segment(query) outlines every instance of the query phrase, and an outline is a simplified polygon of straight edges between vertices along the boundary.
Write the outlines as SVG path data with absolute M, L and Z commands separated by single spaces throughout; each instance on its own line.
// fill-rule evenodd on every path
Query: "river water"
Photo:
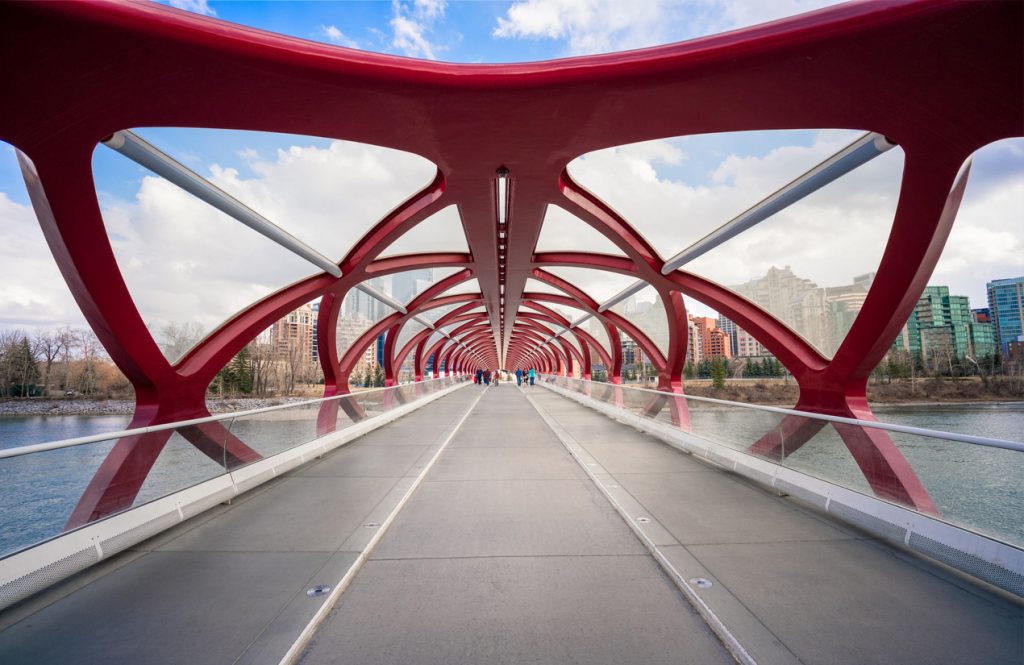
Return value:
M 969 445 L 916 436 L 895 434 L 891 437 L 917 474 L 943 519 L 988 534 L 1005 541 L 1024 546 L 1024 453 Z M 0 557 L 59 534 L 80 497 L 114 444 L 110 441 L 0 460 Z M 883 405 L 873 408 L 879 420 L 890 423 L 1018 441 L 1024 440 L 1024 403 L 974 403 L 933 405 Z M 0 449 L 121 430 L 128 424 L 129 416 L 32 416 L 0 416 Z M 223 473 L 223 462 L 209 459 L 176 433 L 164 448 L 135 501 L 135 506 Z M 828 426 L 807 443 L 787 456 L 785 464 L 814 476 L 869 494 L 873 492 L 835 430 Z M 693 433 L 739 449 L 744 449 L 779 422 L 779 415 L 736 408 L 721 408 L 691 402 Z M 231 431 L 264 456 L 314 438 L 316 409 L 288 409 L 259 420 L 234 423 Z

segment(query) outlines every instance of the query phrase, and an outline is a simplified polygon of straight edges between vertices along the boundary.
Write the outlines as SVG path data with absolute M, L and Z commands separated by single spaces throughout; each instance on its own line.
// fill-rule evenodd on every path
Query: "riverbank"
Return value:
M 1004 380 L 983 382 L 979 380 L 964 379 L 955 381 L 949 380 L 920 379 L 884 383 L 868 384 L 867 397 L 870 404 L 926 404 L 1024 401 L 1024 392 L 1020 381 Z M 707 382 L 689 382 L 685 384 L 686 394 L 757 404 L 790 406 L 796 403 L 800 391 L 795 383 L 731 382 L 727 380 L 725 389 L 717 390 Z
M 9 399 L 0 401 L 0 417 L 9 416 L 50 415 L 57 416 L 80 415 L 132 415 L 135 407 L 135 400 L 95 400 L 74 398 L 66 399 L 31 399 Z M 309 400 L 311 397 L 296 396 L 280 398 L 242 398 L 208 401 L 207 406 L 211 413 L 227 413 L 256 409 Z
M 890 383 L 869 384 L 867 394 L 869 403 L 906 405 L 923 404 L 993 402 L 1024 402 L 1024 388 L 1019 380 L 991 380 L 984 382 L 972 378 L 954 381 L 927 379 L 897 381 Z M 798 387 L 793 380 L 771 379 L 763 381 L 727 381 L 724 389 L 716 390 L 709 380 L 688 380 L 684 385 L 687 394 L 755 404 L 782 406 L 793 406 L 798 398 Z M 29 398 L 0 400 L 0 416 L 57 415 L 133 415 L 134 400 L 94 400 L 78 398 L 58 399 Z M 207 401 L 207 405 L 211 413 L 230 413 L 316 399 L 317 395 L 272 398 L 237 398 Z

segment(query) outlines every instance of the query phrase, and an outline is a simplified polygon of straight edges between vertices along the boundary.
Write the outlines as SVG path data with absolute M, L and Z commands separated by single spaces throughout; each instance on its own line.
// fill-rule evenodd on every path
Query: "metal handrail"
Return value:
M 205 417 L 113 432 L 70 438 L 46 443 L 23 446 L 0 450 L 0 459 L 4 459 L 36 453 L 94 443 L 102 441 L 163 431 L 260 414 L 264 413 L 348 398 L 369 393 L 400 389 L 409 385 L 426 384 L 447 380 L 454 377 L 445 377 L 405 385 L 374 388 L 353 393 L 349 393 L 273 406 Z
M 844 424 L 857 425 L 877 429 L 990 447 L 998 448 L 1020 452 L 1024 452 L 1024 442 L 1011 441 L 1002 439 L 961 434 L 867 420 L 828 415 L 793 409 L 745 403 L 706 397 L 689 395 L 609 383 L 596 382 L 601 385 L 606 386 L 616 385 L 621 388 L 666 396 L 674 395 L 685 399 L 782 414 L 791 415 Z M 556 375 L 545 374 L 540 376 L 569 380 L 570 378 Z M 594 384 L 595 382 L 576 378 L 571 378 L 572 381 Z

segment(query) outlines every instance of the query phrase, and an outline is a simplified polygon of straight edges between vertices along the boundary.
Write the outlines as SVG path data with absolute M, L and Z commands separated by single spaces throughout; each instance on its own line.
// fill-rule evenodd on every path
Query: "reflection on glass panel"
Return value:
M 0 514 L 2 521 L 0 532 L 0 557 L 62 533 L 73 510 L 98 469 L 114 445 L 113 440 L 0 460 L 3 480 L 0 484 Z
M 1024 474 L 1024 455 L 1016 451 L 951 441 L 921 435 L 873 430 L 872 439 L 883 442 L 890 440 L 937 507 L 939 519 L 1020 547 L 1024 542 L 1024 497 L 1019 480 Z M 686 397 L 689 435 L 749 455 L 751 445 L 773 431 L 779 454 L 765 456 L 771 462 L 866 495 L 883 499 L 898 487 L 897 481 L 880 476 L 873 478 L 874 488 L 852 455 L 847 443 L 865 435 L 866 429 L 855 425 L 836 425 L 820 421 L 821 429 L 808 440 L 784 438 L 778 430 L 783 420 L 794 416 L 753 409 L 740 404 L 714 403 Z M 559 378 L 554 383 L 616 405 L 638 415 L 678 426 L 679 413 L 673 414 L 671 402 L 651 393 L 626 387 L 613 391 L 599 385 Z M 908 409 L 929 412 L 906 415 L 907 407 L 893 406 L 883 420 L 904 425 L 942 425 L 949 421 L 971 430 L 986 419 L 972 406 L 952 415 L 919 406 Z M 1019 413 L 1007 413 L 1001 423 L 1010 429 L 986 430 L 986 434 L 1019 440 Z M 947 412 L 949 407 L 941 404 L 940 409 Z M 860 440 L 870 448 L 873 444 Z
M 598 344 L 608 353 L 611 349 L 609 336 L 603 324 L 595 317 L 591 317 L 580 324 L 579 328 L 591 335 Z M 591 354 L 595 357 L 591 358 L 596 364 L 603 361 L 595 354 Z
M 431 322 L 435 322 L 445 315 L 462 305 L 462 303 L 457 303 L 433 308 L 420 312 L 419 316 Z
M 424 347 L 425 351 L 430 349 L 437 343 L 446 338 L 443 333 L 435 329 L 428 338 L 427 343 Z
M 585 314 L 584 310 L 578 308 L 566 306 L 561 304 L 553 303 L 541 300 L 537 300 L 538 305 L 552 310 L 567 319 L 570 323 L 576 320 Z M 523 307 L 532 308 L 531 303 L 523 303 Z
M 480 293 L 480 286 L 478 281 L 475 277 L 471 279 L 460 283 L 445 291 L 437 296 L 438 297 L 468 293 Z
M 170 360 L 175 360 L 228 317 L 283 286 L 318 272 L 318 268 L 160 177 L 101 145 L 94 150 L 93 167 L 102 214 L 118 265 L 141 314 Z M 136 130 L 140 135 L 204 178 L 331 259 L 339 261 L 355 241 L 392 208 L 427 183 L 437 170 L 430 162 L 412 154 L 367 145 L 309 137 L 247 132 L 173 128 Z
M 381 254 L 382 257 L 411 253 L 434 252 L 469 252 L 457 206 L 453 204 L 435 213 L 412 228 L 384 250 Z
M 605 149 L 584 155 L 569 164 L 569 173 L 580 184 L 614 208 L 667 259 L 857 138 L 862 132 L 846 130 L 793 130 L 709 134 L 663 139 Z
M 406 305 L 418 295 L 438 282 L 461 270 L 461 268 L 422 268 L 424 269 L 409 270 L 374 278 L 368 282 L 385 294 Z M 449 290 L 444 294 L 450 294 Z
M 336 338 L 339 359 L 343 358 L 357 340 L 375 323 L 397 311 L 359 289 L 352 288 L 346 295 L 338 318 Z M 378 368 L 377 351 L 379 338 L 364 349 L 350 376 L 350 381 L 355 384 L 366 385 L 371 383 L 375 372 Z M 371 284 L 376 280 L 370 280 Z
M 113 439 L 35 453 L 0 460 L 0 558 L 62 534 L 73 511 L 93 480 L 101 481 L 95 486 L 103 493 L 105 506 L 113 513 L 139 506 L 227 473 L 223 460 L 224 443 L 230 441 L 230 449 L 251 464 L 311 441 L 330 431 L 336 431 L 453 384 L 451 379 L 391 389 L 364 391 L 343 397 L 291 405 L 168 431 L 156 432 L 129 439 Z M 133 467 L 146 474 L 134 479 L 130 471 L 105 487 L 97 473 L 118 443 L 136 451 L 162 445 L 154 465 L 146 472 L 144 463 Z M 100 426 L 124 426 L 123 420 L 102 416 Z M 46 440 L 58 432 L 51 427 L 36 427 Z M 0 448 L 14 447 L 0 439 Z
M 223 453 L 214 459 L 202 452 L 181 434 L 182 430 L 177 430 L 169 439 L 146 478 L 133 504 L 137 506 L 223 474 L 226 466 Z M 228 431 L 224 423 L 209 423 L 203 426 L 202 435 L 206 437 L 209 448 L 223 448 L 227 441 Z M 191 436 L 195 436 L 200 428 L 189 428 Z
M 686 265 L 683 269 L 710 278 L 754 302 L 774 315 L 828 356 L 833 355 L 845 338 L 865 300 L 886 243 L 898 200 L 903 161 L 902 149 L 895 148 Z
M 577 337 L 571 332 L 565 332 L 558 338 L 568 343 L 577 350 L 581 352 L 581 348 Z M 558 326 L 554 326 L 555 332 L 563 332 L 564 328 Z
M 539 237 L 536 246 L 535 252 L 558 251 L 574 251 L 595 252 L 620 256 L 624 256 L 623 252 L 611 241 L 581 219 L 557 205 L 548 205 Z
M 427 327 L 414 319 L 408 319 L 401 329 L 395 347 L 396 353 L 402 349 L 415 335 Z
M 613 306 L 611 310 L 623 317 L 636 326 L 654 343 L 663 354 L 667 353 L 669 332 L 667 320 L 662 300 L 658 293 L 651 285 Z
M 585 292 L 599 304 L 609 299 L 636 281 L 635 277 L 598 269 L 559 266 L 547 268 L 547 270 Z
M 562 290 L 534 278 L 528 278 L 524 288 L 524 292 L 534 292 L 561 295 L 566 295 Z

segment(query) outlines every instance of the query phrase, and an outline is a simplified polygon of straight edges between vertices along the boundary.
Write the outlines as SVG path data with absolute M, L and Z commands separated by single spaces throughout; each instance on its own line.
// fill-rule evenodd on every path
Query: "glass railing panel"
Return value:
M 313 440 L 318 437 L 316 425 L 321 408 L 320 403 L 298 405 L 283 409 L 236 417 L 231 424 L 231 434 L 244 442 L 263 457 L 268 457 Z
M 202 429 L 191 427 L 134 436 L 118 437 L 91 443 L 39 452 L 0 460 L 0 557 L 4 556 L 60 535 L 67 530 L 141 505 L 195 485 L 225 473 L 224 440 L 227 430 L 218 423 L 206 423 Z M 88 513 L 74 514 L 79 503 L 95 505 Z
M 61 534 L 79 500 L 114 445 L 114 439 L 90 444 L 0 460 L 0 512 L 3 516 L 3 526 L 0 530 L 0 556 L 4 556 Z
M 285 451 L 335 431 L 344 430 L 358 422 L 425 397 L 459 382 L 453 378 L 359 392 L 344 396 L 309 402 L 141 435 L 107 439 L 0 459 L 0 558 L 58 536 L 69 530 L 153 501 L 217 477 L 229 471 Z M 74 514 L 82 500 L 97 507 L 83 516 Z M 104 486 L 100 478 L 115 478 Z M 331 408 L 337 412 L 329 418 Z
M 700 439 L 757 457 L 841 487 L 914 510 L 965 529 L 1017 546 L 1024 546 L 1024 456 L 1021 451 L 941 438 L 923 433 L 907 433 L 856 424 L 830 422 L 822 418 L 762 409 L 747 405 L 678 396 L 563 377 L 544 376 L 544 381 L 582 394 L 652 420 L 675 426 Z M 970 434 L 985 436 L 982 431 Z
M 155 463 L 148 473 L 131 507 L 144 504 L 224 474 L 227 469 L 241 465 L 247 454 L 244 444 L 237 446 L 229 443 L 229 431 L 226 423 L 214 422 L 200 426 L 176 430 L 167 441 Z M 228 450 L 232 450 L 232 455 L 227 455 Z

